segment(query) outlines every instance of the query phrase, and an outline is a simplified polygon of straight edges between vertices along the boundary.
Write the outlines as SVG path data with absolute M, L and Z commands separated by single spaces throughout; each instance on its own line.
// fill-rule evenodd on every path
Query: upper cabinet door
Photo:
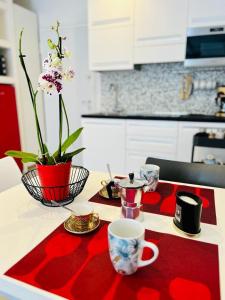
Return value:
M 133 19 L 133 0 L 90 0 L 89 3 L 89 15 L 90 19 L 89 19 L 91 27 L 92 26 L 98 26 L 110 24 L 127 23 L 132 21 Z
M 133 22 L 134 0 L 89 0 L 89 62 L 90 70 L 96 71 L 111 70 L 118 70 L 133 69 Z
M 130 26 L 124 25 L 126 26 L 112 26 L 108 28 L 103 27 L 89 30 L 89 43 L 90 47 L 89 51 L 90 69 L 93 71 L 114 70 L 118 70 L 133 69 L 133 35 Z
M 223 0 L 189 0 L 189 27 L 206 26 L 211 26 L 224 25 L 225 21 L 225 1 Z
M 186 28 L 187 24 L 188 0 L 136 0 L 135 9 L 135 42 L 134 63 L 150 63 L 159 62 L 180 61 L 184 60 Z

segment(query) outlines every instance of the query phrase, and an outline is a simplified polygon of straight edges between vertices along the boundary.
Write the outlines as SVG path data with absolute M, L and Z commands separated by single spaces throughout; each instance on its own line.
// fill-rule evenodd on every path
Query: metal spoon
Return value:
M 65 208 L 64 209 L 69 211 L 73 213 L 74 215 L 75 213 L 75 211 L 67 207 L 66 207 L 59 203 L 53 200 L 50 201 L 59 207 Z
M 110 165 L 111 164 L 107 163 L 107 169 L 109 174 L 110 180 L 110 181 L 114 181 L 113 180 L 111 172 Z

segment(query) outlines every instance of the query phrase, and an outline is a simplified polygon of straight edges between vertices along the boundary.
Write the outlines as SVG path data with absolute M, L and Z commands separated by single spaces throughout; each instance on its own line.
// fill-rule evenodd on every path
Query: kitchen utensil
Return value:
M 100 224 L 100 220 L 99 217 L 93 216 L 92 220 L 85 229 L 79 226 L 78 227 L 75 221 L 74 223 L 74 219 L 73 216 L 70 216 L 64 223 L 64 227 L 68 232 L 76 234 L 85 234 L 93 231 L 98 228 Z
M 176 193 L 176 207 L 175 216 L 173 220 L 174 224 L 181 230 L 185 233 L 192 235 L 198 234 L 201 230 L 200 227 L 200 223 L 202 208 L 202 200 L 196 195 L 189 192 L 181 191 Z
M 129 178 L 127 178 L 123 179 L 118 182 L 118 186 L 120 187 L 121 202 L 122 210 L 122 216 L 126 218 L 130 218 L 134 219 L 143 217 L 140 214 L 141 202 L 143 187 L 145 186 L 146 182 L 146 180 L 138 180 L 134 178 L 134 173 L 129 173 Z M 132 212 L 134 213 L 132 214 L 131 215 L 131 210 L 129 208 L 133 207 L 131 208 L 133 208 Z
M 217 95 L 215 99 L 217 107 L 218 105 L 220 109 L 219 110 L 215 115 L 219 117 L 225 117 L 225 86 L 220 86 L 218 87 L 217 88 Z
M 220 164 L 218 165 L 223 165 L 223 162 L 222 161 L 215 158 L 214 155 L 210 154 L 209 153 L 203 161 L 203 163 L 210 165 L 216 165 Z
M 140 223 L 134 220 L 126 219 L 121 219 L 113 222 L 108 226 L 108 233 L 109 249 L 111 261 L 115 270 L 119 273 L 123 275 L 129 275 L 135 273 L 139 267 L 143 267 L 151 264 L 157 259 L 159 252 L 158 248 L 154 243 L 148 242 L 144 240 L 144 234 L 145 230 L 144 226 Z M 153 251 L 153 257 L 148 260 L 141 260 L 143 249 L 144 247 L 149 248 Z
M 103 187 L 100 191 L 99 194 L 104 197 L 109 199 L 114 198 L 119 198 L 120 196 L 119 189 L 117 185 L 116 183 L 115 185 L 115 181 L 112 181 L 102 180 L 101 183 Z
M 146 186 L 145 187 L 145 191 L 155 191 L 157 187 L 159 179 L 159 175 L 160 167 L 156 165 L 150 164 L 146 164 L 142 166 L 141 165 L 140 172 L 140 177 L 145 179 L 147 182 Z
M 191 74 L 187 74 L 183 76 L 182 84 L 179 94 L 181 100 L 187 100 L 191 95 L 193 91 L 193 79 Z
M 110 165 L 111 164 L 107 163 L 107 168 L 109 175 L 110 181 L 113 181 L 111 170 Z
M 99 191 L 99 195 L 104 198 L 109 199 L 116 199 L 120 198 L 120 195 L 119 190 L 117 186 L 113 187 L 110 188 L 112 188 L 111 193 L 112 191 L 112 197 L 109 197 L 109 194 L 107 190 L 107 186 L 105 184 L 102 189 Z
M 110 165 L 109 163 L 106 164 L 110 180 L 110 182 L 108 182 L 104 181 L 105 183 L 105 187 L 107 191 L 108 195 L 108 198 L 119 198 L 117 197 L 118 193 L 117 188 L 114 183 L 114 179 L 113 181 L 111 170 Z M 104 186 L 103 181 L 100 183 Z
M 51 200 L 52 203 L 55 203 L 53 204 L 59 207 L 61 207 L 68 211 L 69 211 L 74 214 L 75 213 L 74 210 L 71 209 L 65 206 L 59 202 L 57 201 Z
M 74 225 L 76 228 L 80 228 L 81 231 L 87 231 L 93 222 L 94 219 L 99 219 L 98 214 L 95 213 L 93 208 L 90 204 L 86 203 L 76 203 L 74 206 L 74 213 L 72 214 L 71 219 L 73 219 Z

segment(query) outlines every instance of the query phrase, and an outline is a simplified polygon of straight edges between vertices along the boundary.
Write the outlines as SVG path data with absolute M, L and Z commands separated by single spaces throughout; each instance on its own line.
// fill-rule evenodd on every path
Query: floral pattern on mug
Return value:
M 140 245 L 140 241 L 137 239 L 133 239 L 127 240 L 116 238 L 116 237 L 109 234 L 109 247 L 111 260 L 116 271 L 121 274 L 124 275 L 128 275 L 132 274 L 137 271 L 138 261 L 138 252 Z
M 140 177 L 147 180 L 148 184 L 144 187 L 144 190 L 145 192 L 150 191 L 155 191 L 157 187 L 159 179 L 159 169 L 157 169 L 157 166 L 154 166 L 151 170 L 151 165 L 144 165 L 146 166 L 142 166 L 140 170 Z

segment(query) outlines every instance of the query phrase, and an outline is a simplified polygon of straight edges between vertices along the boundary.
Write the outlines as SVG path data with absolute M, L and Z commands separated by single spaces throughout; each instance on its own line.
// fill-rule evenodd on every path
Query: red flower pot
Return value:
M 54 165 L 43 165 L 37 164 L 36 166 L 41 186 L 43 188 L 42 191 L 44 200 L 49 200 L 59 201 L 63 200 L 67 198 L 69 194 L 69 183 L 70 179 L 71 161 L 70 161 L 66 163 L 61 163 Z

